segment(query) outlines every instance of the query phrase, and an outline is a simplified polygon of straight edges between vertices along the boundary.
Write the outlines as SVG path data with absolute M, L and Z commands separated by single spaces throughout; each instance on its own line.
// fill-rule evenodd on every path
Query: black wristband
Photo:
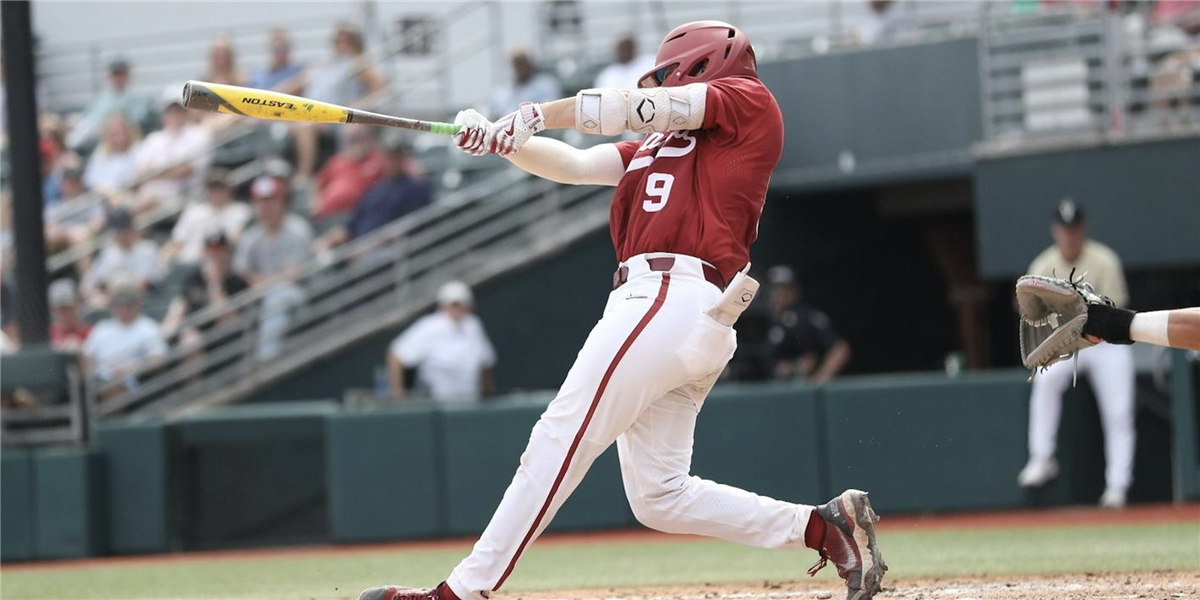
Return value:
M 1083 329 L 1083 334 L 1094 336 L 1113 344 L 1132 344 L 1134 340 L 1130 339 L 1130 328 L 1132 320 L 1136 312 L 1103 304 L 1088 304 L 1088 318 Z

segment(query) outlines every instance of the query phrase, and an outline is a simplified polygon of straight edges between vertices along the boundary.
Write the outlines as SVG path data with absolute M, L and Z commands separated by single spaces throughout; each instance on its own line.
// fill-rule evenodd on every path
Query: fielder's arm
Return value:
M 1083 333 L 1090 341 L 1107 341 L 1113 343 L 1123 343 L 1142 342 L 1162 346 L 1200 351 L 1200 307 L 1139 313 L 1129 310 L 1101 305 L 1089 305 L 1088 321 L 1085 325 Z

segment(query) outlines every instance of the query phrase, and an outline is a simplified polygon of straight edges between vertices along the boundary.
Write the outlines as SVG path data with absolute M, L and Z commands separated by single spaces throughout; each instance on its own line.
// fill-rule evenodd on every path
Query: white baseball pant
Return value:
M 1131 485 L 1136 436 L 1134 418 L 1134 397 L 1135 377 L 1131 348 L 1123 345 L 1100 344 L 1079 352 L 1079 372 L 1088 378 L 1098 403 L 1104 435 L 1107 487 L 1125 490 Z M 1071 384 L 1073 375 L 1072 360 L 1057 363 L 1034 377 L 1030 405 L 1029 436 L 1029 452 L 1032 457 L 1043 458 L 1054 457 L 1056 450 L 1056 440 L 1061 414 L 1063 394 Z
M 635 517 L 647 527 L 673 533 L 699 534 L 764 548 L 804 547 L 804 532 L 814 507 L 783 502 L 689 475 L 694 427 L 702 403 L 736 348 L 735 333 L 703 313 L 720 299 L 721 291 L 704 279 L 700 260 L 687 255 L 637 255 L 625 263 L 629 270 L 628 282 L 611 292 L 604 314 L 591 332 L 558 393 L 537 422 L 513 480 L 472 553 L 457 566 L 446 582 L 462 600 L 483 600 L 503 584 L 528 546 L 539 536 L 596 458 L 616 440 L 625 489 Z M 650 271 L 646 257 L 675 256 L 674 266 L 667 272 Z

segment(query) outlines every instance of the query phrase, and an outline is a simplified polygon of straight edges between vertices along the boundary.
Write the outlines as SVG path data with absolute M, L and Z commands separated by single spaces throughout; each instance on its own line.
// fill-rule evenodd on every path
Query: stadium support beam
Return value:
M 10 182 L 13 204 L 13 228 L 16 259 L 16 309 L 22 345 L 45 343 L 48 337 L 48 319 L 45 248 L 37 108 L 35 93 L 36 84 L 30 2 L 26 0 L 0 2 L 0 41 L 3 53 L 9 141 Z

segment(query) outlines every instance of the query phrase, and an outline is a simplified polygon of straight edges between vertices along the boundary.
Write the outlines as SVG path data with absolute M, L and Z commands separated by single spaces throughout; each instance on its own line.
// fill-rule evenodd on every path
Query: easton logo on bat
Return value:
M 243 97 L 241 101 L 244 104 L 248 104 L 267 107 L 272 107 L 285 108 L 289 110 L 295 110 L 295 105 L 289 102 L 286 102 L 274 100 L 266 100 L 258 98 L 248 97 Z

